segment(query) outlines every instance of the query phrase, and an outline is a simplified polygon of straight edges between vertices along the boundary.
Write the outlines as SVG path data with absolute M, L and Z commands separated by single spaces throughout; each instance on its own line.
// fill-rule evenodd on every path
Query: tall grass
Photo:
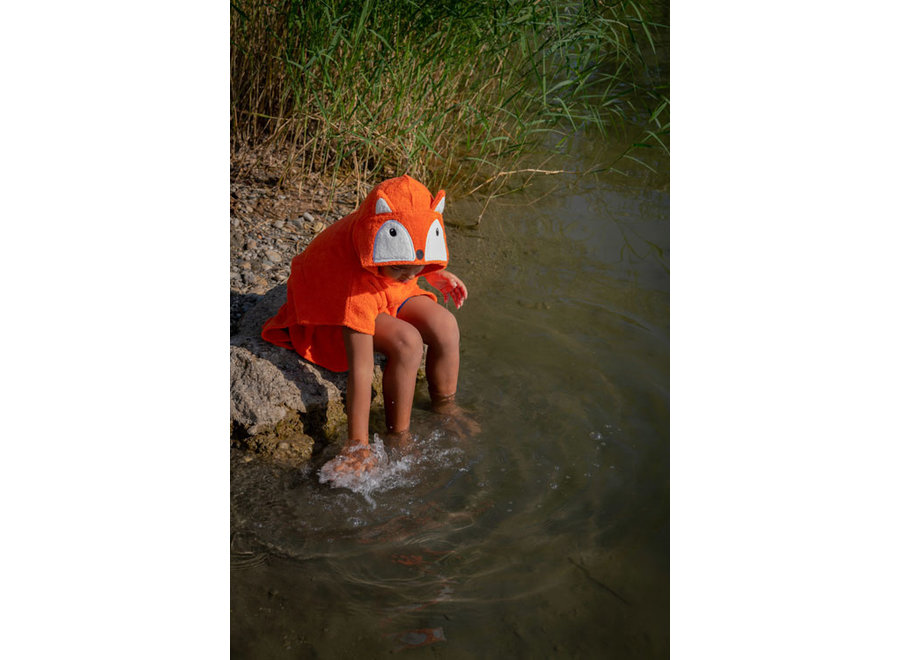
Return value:
M 581 126 L 592 125 L 607 131 L 628 121 L 643 121 L 649 133 L 638 145 L 665 144 L 667 92 L 652 76 L 658 37 L 666 28 L 649 15 L 660 8 L 630 0 L 609 4 L 599 1 L 496 0 L 233 0 L 231 26 L 232 48 L 232 154 L 238 160 L 247 146 L 285 149 L 290 164 L 304 174 L 321 173 L 366 184 L 390 174 L 407 173 L 460 191 L 500 181 L 536 143 L 560 145 Z

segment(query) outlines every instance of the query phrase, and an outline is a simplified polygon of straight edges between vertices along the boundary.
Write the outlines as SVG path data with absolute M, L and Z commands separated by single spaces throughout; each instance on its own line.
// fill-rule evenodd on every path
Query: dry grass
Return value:
M 238 171 L 267 148 L 285 155 L 283 181 L 315 174 L 329 178 L 334 186 L 353 182 L 361 189 L 384 177 L 404 172 L 461 192 L 478 189 L 483 193 L 498 190 L 522 158 L 537 145 L 563 148 L 567 137 L 588 124 L 607 130 L 634 120 L 646 123 L 648 137 L 637 144 L 665 147 L 666 88 L 651 82 L 647 60 L 654 57 L 656 37 L 666 29 L 649 18 L 652 9 L 631 1 L 610 5 L 599 2 L 541 2 L 534 0 L 448 0 L 439 4 L 405 0 L 233 0 L 232 7 L 232 157 Z

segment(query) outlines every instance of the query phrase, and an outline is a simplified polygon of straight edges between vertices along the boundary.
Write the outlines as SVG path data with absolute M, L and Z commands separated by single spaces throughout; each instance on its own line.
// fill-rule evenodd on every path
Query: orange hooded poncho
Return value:
M 398 309 L 410 296 L 425 295 L 436 301 L 435 295 L 419 287 L 416 279 L 403 283 L 379 275 L 378 267 L 393 265 L 422 265 L 421 275 L 445 268 L 448 262 L 448 252 L 442 216 L 445 200 L 443 189 L 433 197 L 425 186 L 407 175 L 382 182 L 372 190 L 360 207 L 319 234 L 302 253 L 293 258 L 287 286 L 287 301 L 263 327 L 262 338 L 272 343 L 295 351 L 308 360 L 333 371 L 346 371 L 348 366 L 343 338 L 343 326 L 373 336 L 376 316 L 382 312 L 396 317 Z

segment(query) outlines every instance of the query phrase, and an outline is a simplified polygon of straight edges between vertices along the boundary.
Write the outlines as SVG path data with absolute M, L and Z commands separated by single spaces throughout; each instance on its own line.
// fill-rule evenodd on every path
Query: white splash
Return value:
M 410 479 L 406 476 L 412 466 L 413 460 L 411 456 L 405 456 L 397 460 L 391 461 L 382 441 L 376 433 L 373 442 L 369 447 L 376 459 L 375 467 L 361 472 L 341 469 L 342 465 L 349 460 L 346 455 L 340 454 L 323 465 L 320 470 L 319 477 L 320 483 L 330 483 L 333 488 L 345 488 L 362 495 L 373 507 L 375 503 L 370 496 L 373 492 L 389 490 L 397 487 L 411 484 Z M 351 453 L 357 449 L 350 449 Z
M 400 453 L 392 449 L 390 454 L 385 448 L 382 440 L 376 433 L 369 447 L 376 459 L 374 468 L 360 472 L 340 467 L 350 459 L 345 455 L 339 455 L 325 463 L 319 471 L 319 482 L 330 484 L 332 488 L 344 488 L 363 496 L 369 505 L 375 507 L 375 502 L 371 494 L 398 488 L 416 486 L 423 478 L 427 479 L 427 473 L 435 469 L 445 468 L 459 460 L 463 453 L 458 447 L 439 447 L 435 443 L 443 438 L 443 433 L 435 430 L 426 439 L 414 435 L 412 448 L 405 453 Z

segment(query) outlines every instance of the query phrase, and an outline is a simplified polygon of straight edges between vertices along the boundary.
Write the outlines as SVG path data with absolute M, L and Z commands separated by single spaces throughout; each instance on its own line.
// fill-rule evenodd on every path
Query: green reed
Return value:
M 237 159 L 246 146 L 286 149 L 290 166 L 302 174 L 329 173 L 333 180 L 351 178 L 366 185 L 387 175 L 406 173 L 462 191 L 501 181 L 536 144 L 560 146 L 579 129 L 589 125 L 608 130 L 636 121 L 645 127 L 645 136 L 634 144 L 639 148 L 666 146 L 667 76 L 658 76 L 657 41 L 667 28 L 655 18 L 666 6 L 630 1 L 608 4 L 599 1 L 476 0 L 232 0 L 231 94 L 232 152 Z

